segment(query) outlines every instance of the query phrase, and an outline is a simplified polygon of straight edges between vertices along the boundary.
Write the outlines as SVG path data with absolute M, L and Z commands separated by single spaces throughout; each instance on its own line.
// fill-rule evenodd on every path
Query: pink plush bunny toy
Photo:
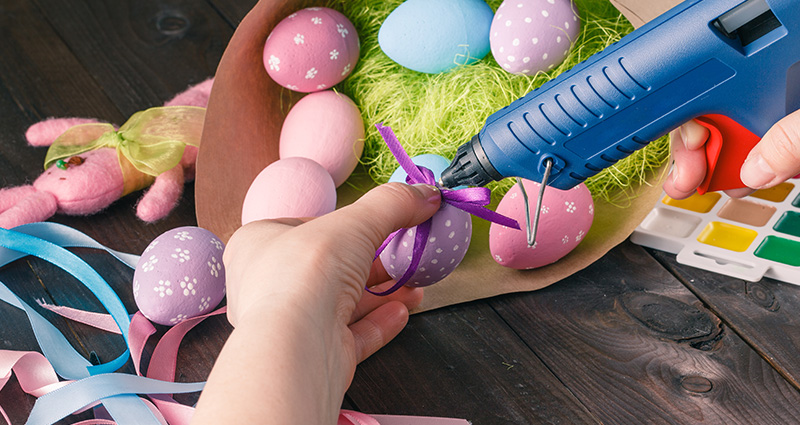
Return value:
M 174 207 L 182 194 L 184 183 L 193 179 L 204 112 L 213 81 L 209 79 L 180 94 L 165 104 L 166 108 L 153 108 L 136 114 L 117 131 L 109 124 L 102 124 L 93 119 L 75 118 L 53 118 L 34 124 L 25 135 L 31 146 L 51 146 L 47 156 L 45 172 L 30 185 L 0 189 L 0 227 L 10 228 L 27 223 L 46 220 L 57 213 L 71 215 L 88 215 L 98 212 L 126 194 L 151 186 L 137 203 L 137 217 L 150 223 L 165 217 Z M 131 143 L 127 140 L 131 134 L 149 142 L 142 145 Z M 90 149 L 75 144 L 102 141 Z M 148 158 L 142 162 L 136 158 Z

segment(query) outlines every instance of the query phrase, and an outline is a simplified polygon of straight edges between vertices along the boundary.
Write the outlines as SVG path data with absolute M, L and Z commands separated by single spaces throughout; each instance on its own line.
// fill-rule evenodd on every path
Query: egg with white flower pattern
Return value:
M 175 325 L 187 319 L 211 312 L 221 301 L 225 294 L 225 271 L 222 263 L 223 243 L 212 232 L 199 227 L 187 226 L 173 229 L 161 234 L 150 243 L 141 256 L 134 271 L 133 286 L 133 293 L 136 304 L 143 315 L 155 323 L 170 326 Z
M 583 183 L 571 189 L 563 190 L 552 187 L 546 187 L 543 199 L 536 241 L 532 248 L 527 245 L 526 216 L 524 198 L 518 184 L 509 190 L 498 205 L 496 212 L 516 220 L 523 230 L 512 229 L 495 223 L 490 225 L 489 239 L 490 251 L 495 261 L 506 267 L 517 269 L 531 269 L 554 263 L 576 248 L 589 232 L 594 216 L 594 206 L 591 194 Z M 529 207 L 532 218 L 536 208 L 540 183 L 522 179 L 529 201 Z
M 263 62 L 266 70 L 272 79 L 280 85 L 295 91 L 307 93 L 328 89 L 345 79 L 353 70 L 358 60 L 360 47 L 359 39 L 354 26 L 343 14 L 333 9 L 322 7 L 311 7 L 294 12 L 277 24 L 266 41 L 263 50 Z

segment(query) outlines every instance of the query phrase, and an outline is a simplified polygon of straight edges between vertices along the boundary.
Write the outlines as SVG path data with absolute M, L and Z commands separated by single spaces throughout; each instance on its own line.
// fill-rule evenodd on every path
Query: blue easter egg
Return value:
M 432 171 L 437 182 L 443 171 L 449 166 L 450 162 L 445 158 L 439 155 L 433 154 L 422 154 L 412 158 L 412 160 L 416 165 L 425 167 Z M 397 182 L 406 183 L 407 174 L 402 167 L 398 167 L 390 177 L 389 182 Z
M 447 71 L 460 65 L 467 65 L 482 59 L 490 50 L 489 33 L 494 14 L 491 8 L 482 0 L 408 0 L 392 11 L 380 28 L 378 36 L 379 45 L 385 54 L 400 65 L 416 71 L 433 74 Z

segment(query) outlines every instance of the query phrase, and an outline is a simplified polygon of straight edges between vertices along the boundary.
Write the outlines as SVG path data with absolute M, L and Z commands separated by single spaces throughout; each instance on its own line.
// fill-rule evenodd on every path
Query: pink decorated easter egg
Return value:
M 470 214 L 448 204 L 443 204 L 439 211 L 433 216 L 430 234 L 428 235 L 417 271 L 411 277 L 406 285 L 419 287 L 431 285 L 443 279 L 453 271 L 464 258 L 470 243 L 472 232 L 472 224 Z M 411 263 L 415 239 L 418 228 L 414 227 L 400 232 L 387 246 L 380 255 L 381 262 L 388 273 L 394 280 L 402 277 Z
M 211 312 L 221 301 L 225 294 L 225 271 L 222 263 L 223 243 L 214 234 L 200 227 L 188 226 L 172 229 L 162 234 L 152 241 L 141 255 L 134 272 L 133 285 L 133 294 L 136 304 L 143 315 L 155 323 L 171 326 L 190 318 Z
M 285 217 L 318 217 L 334 210 L 336 206 L 336 190 L 333 180 L 328 172 L 320 165 L 311 159 L 300 157 L 291 157 L 276 161 L 264 168 L 254 180 L 249 188 L 244 200 L 242 210 L 242 225 L 246 224 L 252 221 Z
M 341 13 L 332 9 L 323 7 L 310 7 L 291 14 L 276 25 L 265 43 L 263 54 L 263 61 L 265 68 L 272 79 L 281 86 L 300 92 L 313 92 L 329 88 L 345 79 L 352 71 L 358 60 L 360 46 L 358 36 L 352 23 Z
M 509 190 L 498 205 L 496 212 L 519 221 L 522 231 L 491 223 L 489 237 L 490 251 L 495 261 L 504 266 L 516 269 L 531 269 L 554 263 L 572 251 L 586 236 L 592 224 L 594 213 L 594 206 L 591 194 L 583 183 L 569 190 L 561 190 L 551 187 L 545 189 L 536 241 L 533 247 L 527 245 L 526 216 L 523 197 L 518 184 Z M 533 216 L 538 197 L 539 183 L 527 180 L 522 180 L 529 199 L 529 207 Z
M 363 150 L 365 131 L 360 111 L 353 101 L 343 94 L 328 90 L 307 95 L 297 102 L 288 113 L 281 130 L 280 141 L 280 158 L 305 157 L 313 160 L 321 165 L 329 172 L 337 187 L 345 181 L 356 167 Z
M 565 59 L 572 43 L 578 36 L 580 24 L 577 9 L 572 0 L 505 0 L 496 11 L 490 31 L 490 42 L 492 54 L 499 65 L 506 71 L 518 74 L 533 75 L 540 71 L 546 71 L 555 67 Z

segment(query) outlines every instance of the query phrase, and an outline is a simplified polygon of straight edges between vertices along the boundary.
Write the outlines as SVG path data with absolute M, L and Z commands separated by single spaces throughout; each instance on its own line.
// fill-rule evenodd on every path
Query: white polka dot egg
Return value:
M 352 23 L 341 13 L 333 9 L 322 7 L 312 7 L 300 10 L 288 16 L 276 25 L 265 43 L 263 54 L 263 62 L 266 70 L 272 79 L 282 86 L 298 92 L 313 92 L 329 88 L 342 81 L 352 72 L 358 59 L 360 47 L 357 33 Z
M 464 258 L 470 243 L 472 232 L 471 214 L 448 204 L 444 204 L 432 218 L 431 229 L 425 244 L 417 269 L 405 285 L 419 287 L 431 285 L 443 279 L 453 271 Z M 411 264 L 416 235 L 418 227 L 403 230 L 391 241 L 380 255 L 381 261 L 389 275 L 396 280 L 402 277 Z
M 527 243 L 526 219 L 524 198 L 518 185 L 514 185 L 506 194 L 498 205 L 496 212 L 516 220 L 522 226 L 522 230 L 512 229 L 495 223 L 491 223 L 489 235 L 490 251 L 495 261 L 504 266 L 516 269 L 530 269 L 552 264 L 568 254 L 586 237 L 594 218 L 594 206 L 591 194 L 583 183 L 569 190 L 562 190 L 551 187 L 545 189 L 536 241 L 533 247 L 529 247 Z M 538 197 L 539 183 L 523 179 L 523 183 L 529 199 L 529 207 L 533 216 Z
M 143 315 L 155 323 L 171 326 L 193 317 L 208 313 L 220 303 L 225 294 L 225 273 L 222 262 L 223 244 L 214 234 L 203 228 L 188 226 L 170 230 L 159 236 L 150 243 L 141 256 L 134 271 L 133 293 L 136 304 Z
M 575 5 L 571 0 L 505 0 L 496 11 L 490 31 L 490 42 L 492 54 L 499 65 L 508 72 L 518 74 L 531 75 L 554 68 L 566 58 L 572 42 L 578 36 L 580 23 Z

